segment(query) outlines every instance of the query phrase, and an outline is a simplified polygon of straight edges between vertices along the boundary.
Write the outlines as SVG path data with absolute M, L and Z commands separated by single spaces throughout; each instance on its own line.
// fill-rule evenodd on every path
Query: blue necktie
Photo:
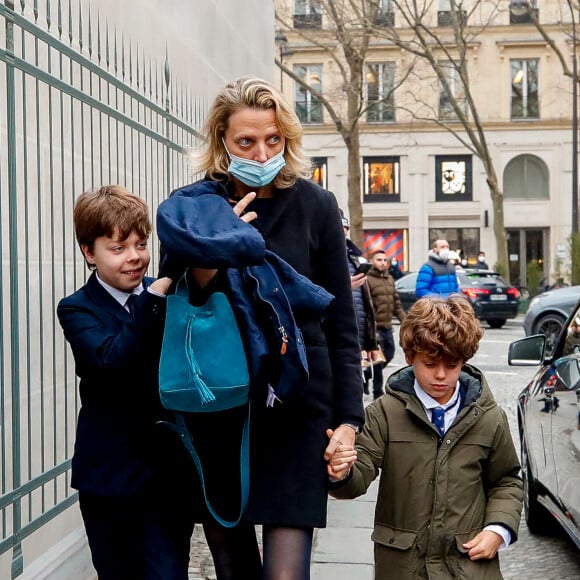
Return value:
M 445 433 L 445 410 L 440 407 L 436 407 L 431 410 L 432 414 L 431 420 L 439 432 L 442 437 Z

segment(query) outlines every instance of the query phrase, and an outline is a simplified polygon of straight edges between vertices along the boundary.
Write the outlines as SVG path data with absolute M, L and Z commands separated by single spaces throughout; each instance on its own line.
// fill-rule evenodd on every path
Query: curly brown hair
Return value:
M 458 294 L 454 294 L 445 299 L 437 297 L 426 297 L 418 300 L 409 310 L 405 319 L 401 324 L 399 342 L 406 355 L 412 358 L 414 354 L 421 352 L 436 360 L 443 360 L 453 362 L 465 362 L 473 356 L 478 348 L 479 342 L 483 335 L 483 330 L 468 299 Z

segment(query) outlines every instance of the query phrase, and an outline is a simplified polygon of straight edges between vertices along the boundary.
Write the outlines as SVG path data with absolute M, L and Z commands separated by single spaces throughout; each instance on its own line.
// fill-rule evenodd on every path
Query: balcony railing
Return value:
M 374 19 L 374 25 L 380 27 L 390 27 L 394 26 L 395 18 L 394 11 L 391 10 L 387 11 L 379 11 L 376 15 Z
M 322 104 L 318 102 L 304 103 L 295 102 L 295 111 L 301 123 L 306 124 L 317 124 L 323 122 L 323 113 Z
M 320 29 L 322 26 L 322 15 L 318 13 L 311 13 L 307 14 L 294 14 L 293 20 L 294 24 L 294 28 L 299 29 Z
M 515 13 L 512 11 L 510 11 L 510 24 L 528 24 L 533 22 L 533 18 L 537 20 L 539 11 L 538 8 L 529 8 L 521 14 Z
M 447 10 L 445 11 L 438 11 L 438 26 L 441 27 L 451 26 L 453 24 L 454 12 Z M 465 10 L 455 10 L 455 16 L 458 22 L 463 25 L 466 24 L 467 14 Z

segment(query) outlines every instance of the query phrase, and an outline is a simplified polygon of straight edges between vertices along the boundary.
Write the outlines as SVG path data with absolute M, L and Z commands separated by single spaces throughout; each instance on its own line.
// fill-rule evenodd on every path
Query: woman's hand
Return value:
M 234 213 L 244 222 L 249 223 L 257 218 L 257 213 L 253 211 L 245 212 L 246 209 L 250 203 L 256 198 L 256 192 L 250 192 L 234 205 L 233 208 Z M 213 269 L 192 268 L 191 273 L 197 285 L 202 288 L 206 287 L 213 279 L 219 270 Z
M 244 196 L 241 200 L 236 203 L 233 208 L 234 213 L 247 223 L 251 222 L 257 218 L 257 214 L 255 211 L 251 211 L 244 213 L 246 209 L 249 205 L 256 197 L 256 192 L 250 192 Z
M 342 444 L 337 445 L 332 454 L 327 457 L 327 471 L 328 475 L 332 481 L 339 481 L 345 478 L 349 472 L 357 458 L 357 454 L 356 451 L 352 445 L 347 445 L 340 443 Z M 331 429 L 327 429 L 326 434 L 331 440 L 335 432 Z

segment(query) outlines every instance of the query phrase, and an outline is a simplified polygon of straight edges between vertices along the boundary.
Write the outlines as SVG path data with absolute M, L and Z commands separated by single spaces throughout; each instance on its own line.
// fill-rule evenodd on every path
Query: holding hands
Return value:
M 357 458 L 357 454 L 353 444 L 346 444 L 335 438 L 338 431 L 327 429 L 326 433 L 331 441 L 325 453 L 325 458 L 328 462 L 327 471 L 331 481 L 340 481 L 346 477 Z

